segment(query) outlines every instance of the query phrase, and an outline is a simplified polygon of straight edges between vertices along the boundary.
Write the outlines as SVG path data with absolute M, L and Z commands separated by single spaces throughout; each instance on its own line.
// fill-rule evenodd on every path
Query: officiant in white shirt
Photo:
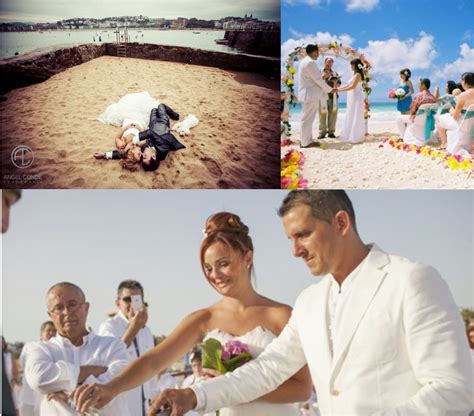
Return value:
M 380 416 L 467 415 L 472 410 L 473 388 L 469 350 L 460 313 L 446 284 L 435 269 L 398 256 L 387 254 L 375 245 L 364 245 L 358 234 L 352 203 L 343 190 L 303 190 L 289 192 L 279 211 L 286 234 L 291 241 L 294 255 L 301 258 L 314 276 L 324 276 L 321 282 L 305 289 L 297 299 L 291 318 L 283 331 L 260 356 L 234 371 L 187 389 L 165 391 L 153 403 L 152 410 L 168 404 L 175 409 L 174 416 L 178 416 L 191 409 L 209 411 L 250 401 L 272 390 L 308 363 L 322 415 Z
M 47 342 L 37 342 L 29 344 L 25 365 L 25 377 L 30 387 L 43 395 L 40 410 L 40 415 L 57 416 L 76 416 L 80 414 L 68 403 L 68 393 L 72 392 L 81 383 L 106 382 L 110 380 L 123 370 L 128 364 L 128 355 L 123 343 L 115 338 L 96 335 L 91 329 L 87 329 L 86 325 L 89 305 L 82 290 L 77 286 L 68 282 L 61 282 L 51 287 L 47 293 L 47 302 L 48 314 L 54 323 L 58 334 Z M 101 416 L 137 416 L 129 412 L 124 396 L 119 395 L 101 410 Z
M 115 304 L 119 310 L 118 313 L 101 324 L 98 331 L 99 335 L 112 336 L 122 340 L 127 347 L 130 361 L 142 355 L 154 347 L 154 339 L 151 330 L 146 324 L 148 319 L 147 306 L 143 301 L 144 293 L 142 285 L 137 280 L 125 280 L 120 283 L 117 290 L 117 296 Z M 127 396 L 129 408 L 134 416 L 146 416 L 149 406 L 149 402 L 158 392 L 157 378 L 153 377 L 142 385 L 123 394 Z M 143 310 L 134 310 L 131 300 L 134 295 L 142 296 Z

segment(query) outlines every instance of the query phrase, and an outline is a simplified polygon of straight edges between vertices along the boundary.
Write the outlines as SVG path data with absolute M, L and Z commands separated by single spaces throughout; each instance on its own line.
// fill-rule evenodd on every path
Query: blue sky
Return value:
M 192 311 L 209 305 L 219 298 L 203 277 L 199 263 L 199 249 L 205 220 L 210 214 L 223 210 L 236 212 L 248 226 L 254 243 L 257 288 L 259 293 L 292 306 L 302 289 L 320 280 L 311 275 L 302 261 L 292 256 L 290 243 L 286 237 L 276 212 L 286 191 L 219 190 L 153 191 L 111 190 L 26 190 L 19 202 L 12 207 L 10 229 L 2 238 L 2 326 L 7 341 L 28 341 L 38 338 L 40 324 L 47 319 L 44 294 L 52 284 L 65 280 L 72 281 L 82 287 L 90 303 L 89 324 L 95 329 L 106 317 L 106 313 L 114 308 L 115 290 L 121 280 L 131 278 L 141 281 L 145 289 L 145 298 L 150 303 L 149 324 L 154 334 L 169 334 L 179 321 Z M 435 267 L 446 281 L 458 306 L 473 307 L 473 286 L 472 251 L 474 193 L 467 191 L 377 191 L 349 191 L 356 213 L 359 232 L 365 242 L 374 242 L 390 253 L 399 254 Z
M 333 39 L 364 52 L 374 66 L 373 76 L 378 80 L 371 99 L 376 101 L 385 100 L 388 89 L 397 85 L 399 71 L 406 66 L 412 70 L 412 81 L 416 81 L 421 77 L 427 77 L 444 92 L 445 81 L 452 79 L 459 82 L 461 73 L 474 70 L 474 28 L 467 15 L 472 15 L 473 4 L 471 0 L 282 0 L 282 54 L 285 58 L 295 47 L 312 42 L 327 43 L 328 39 Z M 347 63 L 339 59 L 339 71 L 348 76 Z

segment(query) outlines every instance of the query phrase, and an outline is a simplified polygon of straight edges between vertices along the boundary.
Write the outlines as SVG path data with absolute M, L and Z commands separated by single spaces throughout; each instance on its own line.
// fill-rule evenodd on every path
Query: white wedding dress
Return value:
M 143 92 L 139 93 L 131 93 L 124 96 L 116 103 L 109 105 L 105 111 L 96 119 L 105 124 L 116 126 L 123 126 L 132 123 L 132 122 L 137 123 L 144 129 L 148 128 L 151 110 L 159 105 L 161 103 L 152 97 L 148 92 Z
M 361 82 L 359 82 L 354 89 L 347 92 L 347 101 L 346 114 L 342 131 L 339 141 L 353 143 L 360 143 L 364 141 L 366 130 L 366 125 L 364 117 L 364 101 L 365 95 L 361 87 Z M 349 81 L 350 85 L 356 75 Z
M 253 402 L 243 404 L 230 408 L 224 408 L 220 410 L 220 416 L 299 416 L 300 414 L 296 404 L 275 404 L 257 400 Z M 233 336 L 218 329 L 211 330 L 204 339 L 204 341 L 210 338 L 218 339 L 223 345 L 229 341 L 234 340 L 238 340 L 248 345 L 252 356 L 255 358 L 264 350 L 267 345 L 273 341 L 276 337 L 273 332 L 259 326 L 241 336 Z M 212 413 L 208 413 L 210 416 Z

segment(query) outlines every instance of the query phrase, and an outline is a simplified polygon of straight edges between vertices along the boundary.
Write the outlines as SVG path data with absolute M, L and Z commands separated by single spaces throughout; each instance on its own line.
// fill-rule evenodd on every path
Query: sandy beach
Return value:
M 257 74 L 226 71 L 220 69 L 176 63 L 104 56 L 67 70 L 42 83 L 11 91 L 0 105 L 1 135 L 2 179 L 4 187 L 70 188 L 279 188 L 279 133 L 279 82 Z M 156 172 L 145 172 L 140 168 L 136 173 L 123 169 L 117 161 L 95 160 L 92 156 L 94 152 L 114 149 L 114 138 L 119 129 L 94 120 L 110 105 L 128 93 L 147 91 L 155 98 L 176 110 L 183 118 L 188 114 L 195 114 L 201 123 L 191 130 L 191 135 L 181 139 L 186 149 L 170 153 Z M 26 169 L 15 168 L 10 159 L 12 150 L 19 145 L 26 145 L 34 151 L 34 163 Z
M 340 142 L 336 139 L 323 139 L 324 149 L 314 148 L 300 149 L 298 144 L 282 148 L 282 155 L 292 148 L 302 152 L 306 156 L 301 175 L 308 181 L 308 189 L 340 189 L 344 188 L 355 189 L 474 189 L 474 175 L 457 170 L 448 169 L 440 160 L 433 160 L 426 156 L 419 155 L 414 152 L 406 152 L 388 147 L 378 148 L 382 138 L 388 136 L 397 136 L 395 123 L 380 123 L 369 126 L 369 137 L 364 143 L 355 145 Z M 296 130 L 291 137 L 293 141 L 298 142 L 300 133 Z M 339 136 L 340 128 L 336 128 L 336 136 Z

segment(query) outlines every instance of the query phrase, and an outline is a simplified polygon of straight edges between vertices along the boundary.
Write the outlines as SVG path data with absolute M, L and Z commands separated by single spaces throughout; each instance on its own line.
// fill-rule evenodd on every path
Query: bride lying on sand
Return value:
M 133 144 L 133 139 L 139 137 L 139 133 L 144 130 L 140 123 L 129 120 L 124 120 L 124 126 L 115 138 L 115 142 L 117 150 L 106 152 L 97 152 L 93 154 L 96 159 L 121 159 L 121 164 L 123 168 L 131 171 L 135 171 L 138 169 L 138 165 L 141 161 L 142 153 L 141 147 L 137 144 Z

